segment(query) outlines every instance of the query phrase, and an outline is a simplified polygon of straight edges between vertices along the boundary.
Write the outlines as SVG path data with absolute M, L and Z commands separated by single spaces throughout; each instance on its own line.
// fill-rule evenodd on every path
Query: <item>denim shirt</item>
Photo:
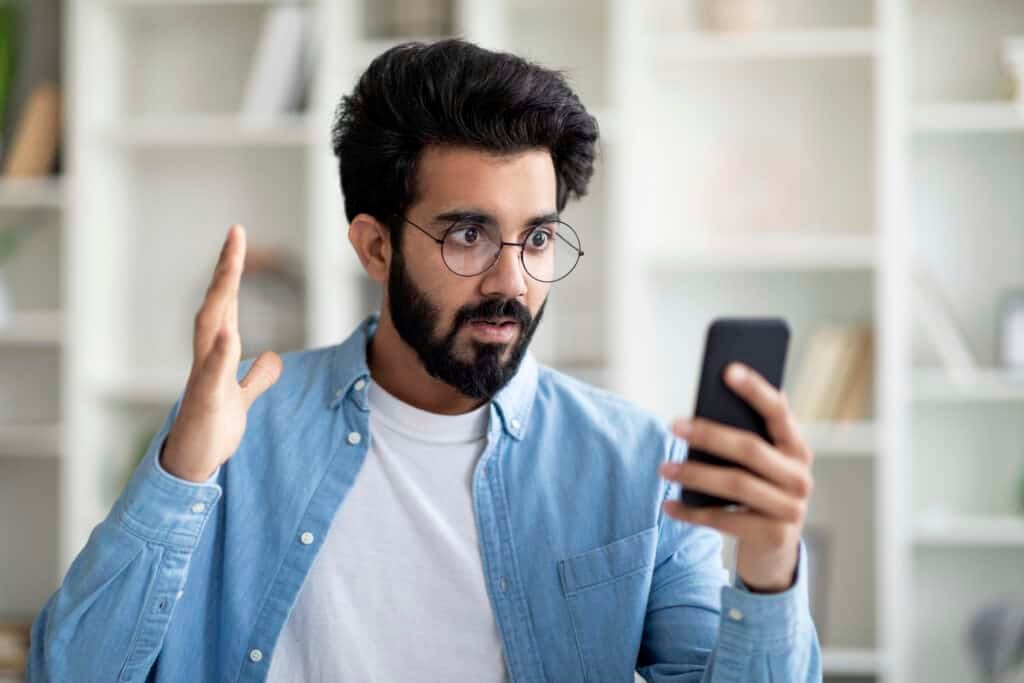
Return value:
M 659 476 L 659 464 L 686 458 L 686 446 L 659 419 L 617 396 L 542 366 L 527 352 L 515 376 L 491 401 L 486 447 L 473 472 L 471 485 L 483 575 L 501 639 L 507 670 L 513 681 L 633 681 L 633 671 L 652 681 L 821 681 L 821 652 L 808 607 L 806 553 L 802 539 L 793 587 L 776 594 L 752 594 L 722 566 L 720 533 L 664 516 L 661 502 L 679 490 Z M 251 408 L 240 449 L 205 482 L 194 483 L 173 476 L 161 467 L 157 455 L 181 404 L 178 398 L 126 487 L 33 623 L 27 681 L 264 681 L 276 641 L 337 510 L 354 484 L 368 449 L 367 344 L 380 318 L 375 313 L 339 345 L 282 354 L 283 375 Z M 240 363 L 239 380 L 253 360 Z

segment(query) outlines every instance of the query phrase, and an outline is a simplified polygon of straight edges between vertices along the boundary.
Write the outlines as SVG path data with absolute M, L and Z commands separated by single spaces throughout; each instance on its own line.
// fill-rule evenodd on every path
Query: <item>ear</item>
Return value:
M 389 229 L 370 214 L 360 213 L 351 222 L 348 233 L 349 240 L 368 275 L 374 280 L 382 283 L 387 281 L 392 254 Z

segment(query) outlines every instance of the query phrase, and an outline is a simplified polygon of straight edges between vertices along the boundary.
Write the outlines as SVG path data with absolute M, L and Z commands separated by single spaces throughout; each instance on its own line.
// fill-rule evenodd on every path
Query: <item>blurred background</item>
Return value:
M 245 355 L 338 343 L 380 300 L 350 249 L 329 134 L 334 107 L 372 57 L 398 42 L 456 35 L 563 70 L 601 127 L 599 168 L 588 196 L 564 215 L 582 236 L 586 257 L 570 278 L 556 285 L 533 349 L 542 361 L 629 397 L 666 419 L 692 413 L 705 332 L 714 316 L 783 315 L 793 331 L 783 385 L 816 454 L 814 498 L 807 528 L 812 606 L 829 681 L 1006 681 L 1020 678 L 1024 620 L 1024 4 L 1019 0 L 106 0 L 9 0 L 0 3 L 0 673 L 19 681 L 29 624 L 113 501 L 185 383 L 193 322 L 227 227 L 238 221 L 249 231 L 250 252 L 241 290 L 240 323 Z

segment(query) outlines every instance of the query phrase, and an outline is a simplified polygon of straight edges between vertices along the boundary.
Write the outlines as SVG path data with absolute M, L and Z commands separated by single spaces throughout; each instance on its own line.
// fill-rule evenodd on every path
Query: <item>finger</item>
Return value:
M 772 442 L 782 450 L 806 461 L 809 450 L 803 442 L 797 424 L 791 413 L 785 394 L 777 389 L 755 370 L 741 363 L 730 363 L 725 372 L 725 380 L 729 387 L 765 418 L 766 426 Z M 732 374 L 738 369 L 739 375 Z
M 809 468 L 801 459 L 788 457 L 755 433 L 701 418 L 686 421 L 690 427 L 684 431 L 681 426 L 684 420 L 677 420 L 673 425 L 673 431 L 686 439 L 688 445 L 704 450 L 739 464 L 796 496 L 809 497 L 813 483 Z
M 271 351 L 264 351 L 258 356 L 241 382 L 241 386 L 246 409 L 247 411 L 256 399 L 279 379 L 282 369 L 282 362 L 278 354 Z
M 211 382 L 218 385 L 229 377 L 233 379 L 237 372 L 237 368 L 240 360 L 241 348 L 240 340 L 237 333 L 222 327 L 217 334 L 210 352 L 202 366 L 200 381 L 204 383 Z
M 734 500 L 754 510 L 779 520 L 791 523 L 799 523 L 803 520 L 806 504 L 803 499 L 790 495 L 772 484 L 744 470 L 733 467 L 725 467 L 693 462 L 671 463 L 671 467 L 663 467 L 663 475 L 668 479 L 678 482 L 685 488 L 692 489 Z
M 237 296 L 237 292 L 245 249 L 245 237 L 244 228 L 236 224 L 229 229 L 203 303 L 195 319 L 195 330 L 193 343 L 194 365 L 204 365 L 206 356 L 210 353 L 221 326 L 224 322 L 227 302 L 232 295 Z
M 663 502 L 663 508 L 666 514 L 678 520 L 713 528 L 738 538 L 756 538 L 759 542 L 783 546 L 788 541 L 785 527 L 770 519 L 756 513 L 739 510 L 728 510 L 717 507 L 698 507 L 688 506 L 673 500 Z

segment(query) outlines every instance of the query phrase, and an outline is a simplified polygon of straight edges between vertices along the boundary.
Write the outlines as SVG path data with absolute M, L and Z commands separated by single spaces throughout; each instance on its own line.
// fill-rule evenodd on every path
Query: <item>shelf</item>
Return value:
M 826 675 L 859 675 L 866 676 L 884 673 L 884 656 L 875 649 L 824 647 L 822 649 L 823 668 Z
M 17 424 L 0 424 L 0 459 L 8 457 L 54 457 L 60 455 L 62 430 L 60 423 L 21 423 Z
M 107 0 L 110 5 L 137 8 L 155 7 L 203 7 L 238 6 L 252 5 L 257 6 L 269 6 L 287 3 L 282 0 Z M 306 4 L 307 0 L 291 0 L 300 4 Z
M 921 518 L 915 526 L 914 535 L 915 544 L 922 546 L 956 547 L 961 546 L 971 547 L 982 546 L 1007 547 L 1024 547 L 1024 516 L 1005 515 L 999 516 L 931 514 Z
M 63 337 L 63 314 L 59 311 L 41 310 L 16 311 L 11 319 L 5 322 L 0 321 L 0 347 L 7 346 L 18 346 L 49 347 L 61 345 Z
M 98 380 L 95 384 L 98 388 L 98 393 L 104 398 L 113 402 L 151 406 L 172 405 L 184 391 L 188 376 L 188 368 L 181 372 L 150 372 L 116 378 Z
M 284 115 L 273 121 L 263 122 L 248 122 L 233 114 L 196 115 L 148 115 L 124 121 L 107 129 L 104 134 L 115 143 L 132 147 L 158 148 L 199 147 L 301 147 L 311 144 L 314 139 L 309 119 L 303 114 Z
M 793 231 L 784 233 L 775 232 L 742 234 L 733 233 L 719 237 L 691 240 L 673 253 L 660 253 L 650 256 L 655 272 L 668 273 L 680 270 L 747 270 L 751 271 L 774 270 L 860 270 L 873 269 L 876 264 L 877 245 L 875 236 L 870 234 L 835 234 Z
M 62 179 L 58 176 L 36 178 L 25 178 L 13 177 L 0 180 L 0 209 L 60 209 L 64 203 L 64 196 Z
M 821 422 L 801 424 L 800 429 L 816 457 L 874 457 L 876 446 L 876 424 L 872 421 L 858 421 L 856 422 Z
M 877 50 L 876 32 L 869 29 L 813 29 L 786 31 L 778 30 L 731 35 L 710 33 L 693 32 L 671 35 L 660 42 L 655 48 L 656 62 L 668 64 L 689 61 L 797 59 L 864 57 L 873 56 Z
M 972 102 L 925 103 L 914 106 L 912 112 L 912 125 L 915 132 L 920 134 L 1005 132 L 1010 131 L 1024 131 L 1024 105 L 1017 105 L 1013 102 L 993 101 L 976 101 Z
M 1024 373 L 1015 374 L 998 368 L 982 368 L 974 371 L 968 370 L 956 372 L 939 369 L 920 369 L 914 371 L 913 401 L 921 403 L 944 403 L 1016 401 L 1024 401 Z

